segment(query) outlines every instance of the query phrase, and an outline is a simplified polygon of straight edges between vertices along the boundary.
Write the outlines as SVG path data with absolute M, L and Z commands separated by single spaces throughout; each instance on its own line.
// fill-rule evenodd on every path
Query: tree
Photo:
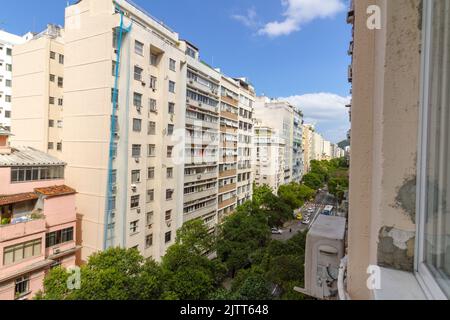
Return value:
M 253 194 L 253 200 L 255 204 L 260 206 L 266 203 L 267 203 L 268 197 L 272 195 L 273 195 L 273 191 L 271 187 L 266 184 L 257 187 L 254 183 Z
M 206 252 L 209 252 L 213 249 L 215 240 L 212 234 L 209 233 L 202 220 L 196 219 L 197 220 L 192 220 L 185 223 L 183 225 L 177 232 L 176 243 L 185 245 L 185 247 L 194 253 L 198 254 L 202 254 Z
M 311 172 L 310 172 L 303 177 L 303 184 L 308 187 L 314 190 L 317 190 L 322 187 L 323 183 L 321 176 L 315 173 Z
M 240 270 L 233 282 L 232 287 L 232 291 L 234 294 L 236 299 L 241 300 L 268 300 L 272 298 L 270 290 L 271 284 L 266 279 L 264 275 L 264 270 L 257 266 L 248 269 Z

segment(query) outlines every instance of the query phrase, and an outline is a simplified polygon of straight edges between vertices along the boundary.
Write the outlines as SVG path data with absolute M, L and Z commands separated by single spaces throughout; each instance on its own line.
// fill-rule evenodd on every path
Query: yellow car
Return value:
M 302 220 L 303 219 L 303 215 L 300 213 L 299 214 L 298 213 L 296 217 L 298 220 Z

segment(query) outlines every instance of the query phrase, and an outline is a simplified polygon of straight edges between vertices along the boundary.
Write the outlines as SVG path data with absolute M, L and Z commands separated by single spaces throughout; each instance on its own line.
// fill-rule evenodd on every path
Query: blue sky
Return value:
M 181 39 L 187 39 L 200 47 L 202 59 L 231 76 L 247 76 L 254 85 L 258 93 L 271 97 L 289 98 L 292 103 L 299 104 L 303 110 L 307 121 L 315 123 L 319 131 L 327 138 L 335 142 L 344 138 L 348 127 L 348 117 L 344 106 L 348 98 L 350 87 L 347 82 L 347 67 L 350 61 L 346 53 L 352 29 L 345 22 L 347 0 L 137 0 L 133 0 L 138 4 L 179 33 Z M 0 14 L 0 28 L 13 33 L 22 34 L 30 30 L 37 31 L 44 29 L 47 22 L 63 24 L 65 0 L 19 0 L 4 2 Z

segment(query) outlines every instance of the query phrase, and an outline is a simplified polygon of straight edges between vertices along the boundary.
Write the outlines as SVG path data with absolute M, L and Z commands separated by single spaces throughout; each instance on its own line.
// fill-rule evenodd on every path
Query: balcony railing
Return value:
M 20 222 L 4 224 L 0 225 L 0 242 L 6 241 L 8 240 L 22 237 L 40 232 L 44 232 L 46 227 L 44 215 L 39 217 L 37 217 L 21 220 Z

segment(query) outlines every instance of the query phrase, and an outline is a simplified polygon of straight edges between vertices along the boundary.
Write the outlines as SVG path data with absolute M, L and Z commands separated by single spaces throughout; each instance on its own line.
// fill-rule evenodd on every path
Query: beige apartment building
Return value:
M 51 153 L 52 141 L 57 156 L 67 163 L 66 182 L 77 189 L 77 211 L 81 220 L 82 260 L 97 251 L 113 246 L 136 248 L 146 257 L 160 258 L 174 241 L 177 229 L 186 221 L 201 218 L 212 232 L 219 221 L 252 195 L 251 138 L 253 127 L 253 112 L 254 90 L 245 78 L 230 78 L 201 61 L 198 48 L 191 43 L 180 39 L 178 34 L 129 1 L 83 0 L 66 8 L 64 29 L 56 29 L 61 37 L 51 37 L 48 30 L 17 53 L 17 59 L 28 59 L 34 61 L 40 71 L 40 82 L 34 82 L 35 73 L 21 70 L 23 79 L 18 85 L 18 108 L 25 111 L 25 102 L 38 106 L 44 101 L 50 102 L 30 117 L 20 111 L 16 119 L 15 144 L 25 143 Z M 52 97 L 64 104 L 57 115 L 53 113 Z M 29 100 L 23 95 L 25 83 L 33 92 L 33 99 Z M 48 52 L 36 54 L 33 46 L 43 47 L 45 39 Z M 54 55 L 63 69 L 55 70 L 53 64 Z M 60 130 L 54 132 L 52 124 Z M 56 88 L 51 82 L 56 79 Z
M 348 234 L 348 260 L 346 284 L 347 293 L 341 291 L 341 298 L 362 299 L 446 299 L 450 298 L 449 219 L 449 131 L 448 78 L 450 46 L 449 38 L 450 30 L 450 2 L 437 0 L 421 1 L 398 0 L 394 1 L 383 0 L 373 1 L 360 0 L 352 2 L 347 21 L 353 24 L 353 41 L 350 48 L 353 60 L 349 75 L 353 85 L 353 99 L 351 107 L 351 155 Z M 372 5 L 377 5 L 382 18 L 380 28 L 367 28 L 375 24 L 368 22 L 367 8 Z
M 63 145 L 62 140 L 63 117 L 62 116 L 64 104 L 63 94 L 64 80 L 64 30 L 60 26 L 48 25 L 47 29 L 40 33 L 35 35 L 25 43 L 14 46 L 12 58 L 15 66 L 12 73 L 13 81 L 12 93 L 13 95 L 12 108 L 14 112 L 11 123 L 13 135 L 10 139 L 14 145 L 33 147 L 61 159 Z
M 268 185 L 276 195 L 279 187 L 285 183 L 285 140 L 279 136 L 278 132 L 270 127 L 266 127 L 257 122 L 256 121 L 254 132 L 255 132 L 254 139 L 255 150 L 254 157 L 254 181 L 257 186 Z
M 303 125 L 302 136 L 302 145 L 303 149 L 304 165 L 304 173 L 306 174 L 311 171 L 310 170 L 310 161 L 313 160 L 312 157 L 313 140 L 314 130 L 315 130 L 313 125 L 309 124 L 305 124 Z
M 286 101 L 281 101 L 270 99 L 266 97 L 257 97 L 255 105 L 255 120 L 263 126 L 272 128 L 273 132 L 277 134 L 280 138 L 284 140 L 285 145 L 284 156 L 284 183 L 287 184 L 292 181 L 293 169 L 293 151 L 294 129 L 294 107 Z

